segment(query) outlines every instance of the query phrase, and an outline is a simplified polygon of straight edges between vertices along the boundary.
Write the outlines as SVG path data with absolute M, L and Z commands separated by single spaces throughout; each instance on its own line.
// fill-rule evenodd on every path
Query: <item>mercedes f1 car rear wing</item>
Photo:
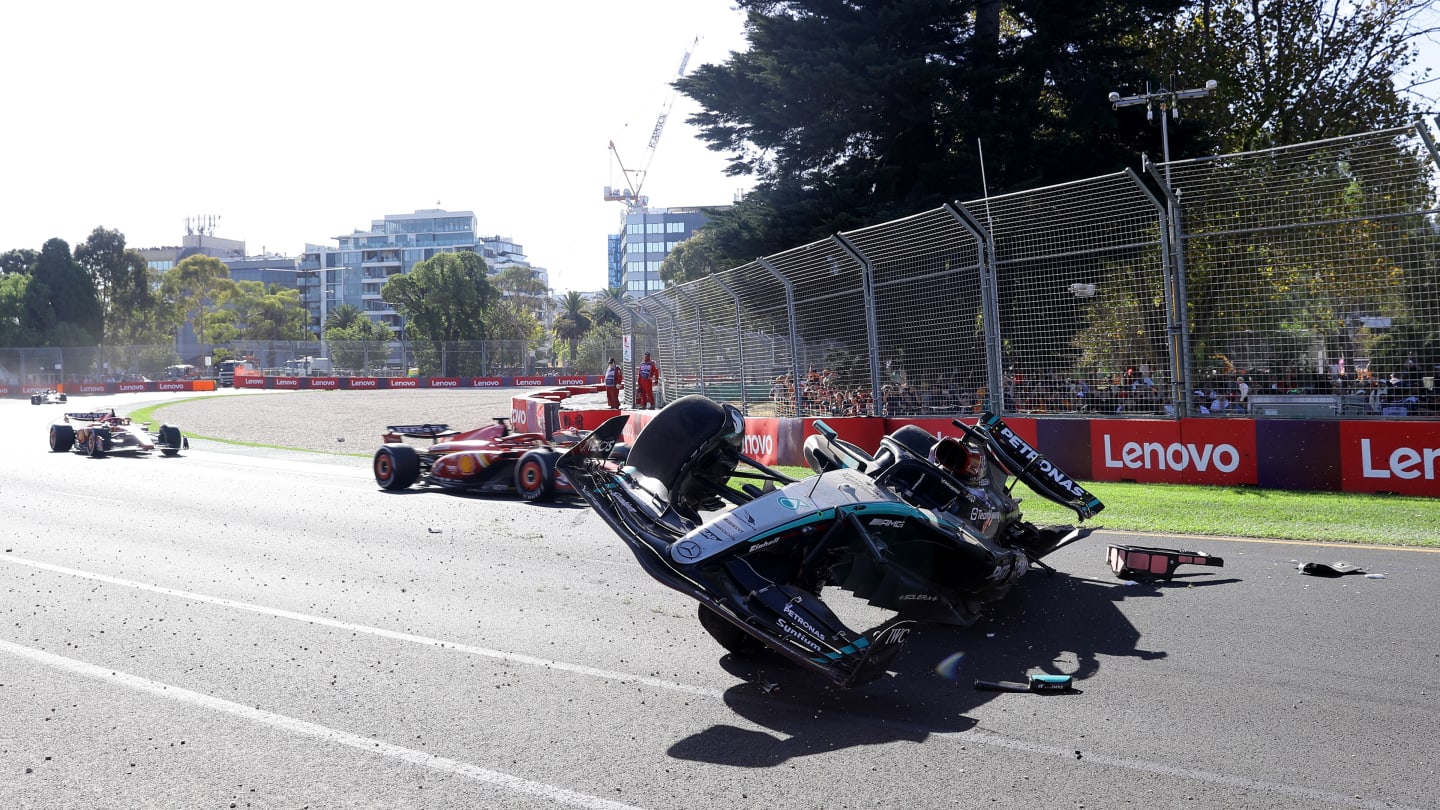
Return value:
M 1092 518 L 1104 508 L 1103 503 L 1052 462 L 1036 450 L 995 414 L 985 413 L 974 427 L 956 420 L 952 423 L 964 431 L 977 433 L 1002 467 L 1015 478 L 1022 481 L 1039 495 L 1074 511 L 1080 520 Z

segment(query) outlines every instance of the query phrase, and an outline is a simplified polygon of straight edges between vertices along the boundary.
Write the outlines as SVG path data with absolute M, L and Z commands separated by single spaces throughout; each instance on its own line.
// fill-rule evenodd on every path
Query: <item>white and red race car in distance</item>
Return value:
M 155 432 L 150 431 L 149 423 L 135 424 L 129 417 L 119 416 L 111 409 L 107 411 L 69 413 L 49 427 L 49 442 L 52 453 L 70 450 L 96 458 L 115 453 L 138 455 L 158 450 L 165 456 L 173 456 L 183 449 L 188 449 L 188 441 L 176 426 L 163 425 Z

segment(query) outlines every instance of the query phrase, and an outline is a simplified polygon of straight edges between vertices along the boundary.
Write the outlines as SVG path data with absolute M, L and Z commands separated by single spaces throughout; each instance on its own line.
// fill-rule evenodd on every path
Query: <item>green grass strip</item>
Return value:
M 1440 499 L 1389 495 L 1329 492 L 1302 492 L 1253 488 L 1097 482 L 1084 482 L 1084 486 L 1103 501 L 1107 508 L 1085 525 L 1111 530 L 1169 534 L 1256 538 L 1440 548 Z M 1075 524 L 1075 513 L 1032 492 L 1025 484 L 1016 483 L 1014 495 L 1022 499 L 1024 518 L 1039 524 Z M 786 467 L 781 470 L 797 478 L 808 474 L 806 468 Z

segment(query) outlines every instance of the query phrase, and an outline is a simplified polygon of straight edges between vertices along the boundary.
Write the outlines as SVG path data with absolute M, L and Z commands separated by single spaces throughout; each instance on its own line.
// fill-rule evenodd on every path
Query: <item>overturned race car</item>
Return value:
M 372 469 L 377 484 L 386 491 L 404 490 L 415 485 L 486 494 L 517 494 L 525 500 L 548 500 L 558 495 L 573 493 L 569 480 L 556 469 L 556 462 L 561 451 L 582 439 L 587 434 L 571 429 L 556 431 L 550 434 L 511 431 L 507 419 L 498 416 L 491 425 L 464 432 L 455 430 L 444 424 L 390 425 L 382 437 L 382 445 L 373 456 Z M 406 439 L 429 440 L 431 444 L 420 447 L 407 443 Z
M 52 452 L 64 452 L 68 450 L 95 458 L 113 454 L 144 455 L 158 450 L 165 456 L 175 456 L 183 449 L 189 449 L 188 440 L 176 426 L 163 425 L 156 431 L 151 432 L 149 423 L 136 424 L 129 417 L 119 416 L 111 409 L 107 411 L 66 413 L 61 420 L 51 424 L 49 430 L 49 444 Z
M 977 619 L 984 604 L 1000 598 L 1033 566 L 1047 568 L 1040 558 L 1089 534 L 1087 529 L 1036 526 L 1023 519 L 1005 481 L 1017 477 L 1043 496 L 1071 508 L 1081 520 L 1096 515 L 1104 505 L 989 413 L 972 427 L 956 421 L 960 438 L 940 438 L 912 425 L 884 437 L 874 455 L 844 441 L 820 420 L 804 449 L 814 476 L 796 481 L 741 454 L 745 418 L 736 409 L 701 396 L 687 396 L 664 408 L 638 435 L 621 465 L 608 460 L 628 417 L 611 418 L 559 459 L 559 468 L 630 549 L 647 574 L 698 601 L 700 624 L 730 653 L 747 656 L 766 648 L 844 688 L 881 678 L 906 637 L 921 622 L 968 625 Z M 838 587 L 894 615 L 863 633 L 849 628 L 819 596 L 825 587 Z

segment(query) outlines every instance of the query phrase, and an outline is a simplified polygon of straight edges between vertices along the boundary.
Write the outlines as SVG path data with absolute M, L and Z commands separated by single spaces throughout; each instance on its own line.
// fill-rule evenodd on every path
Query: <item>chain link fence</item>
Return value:
M 665 401 L 696 392 L 734 403 L 748 415 L 953 415 L 978 412 L 1159 417 L 1246 414 L 1258 416 L 1432 416 L 1437 414 L 1434 380 L 1440 359 L 1440 241 L 1435 208 L 1436 151 L 1423 122 L 1409 127 L 1260 152 L 1160 164 L 1067 184 L 964 202 L 821 240 L 620 305 L 623 332 L 639 350 L 659 352 Z

